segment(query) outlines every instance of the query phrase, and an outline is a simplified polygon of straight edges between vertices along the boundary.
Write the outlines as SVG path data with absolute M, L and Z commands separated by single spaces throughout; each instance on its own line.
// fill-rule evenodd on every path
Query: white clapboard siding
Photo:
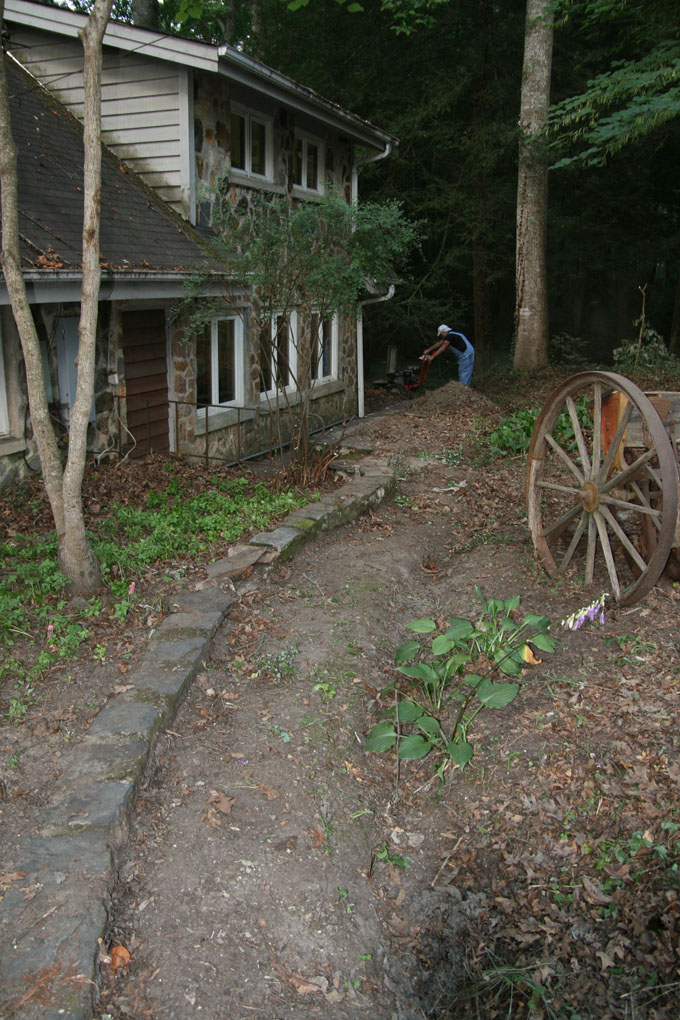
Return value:
M 102 76 L 102 137 L 104 142 L 166 200 L 181 209 L 182 183 L 180 73 L 177 67 L 164 61 L 147 57 L 144 51 L 128 53 L 105 49 Z M 56 39 L 30 27 L 16 26 L 12 31 L 11 46 L 16 55 L 38 79 L 42 81 L 75 116 L 82 120 L 83 112 L 82 47 L 78 41 L 62 37 Z

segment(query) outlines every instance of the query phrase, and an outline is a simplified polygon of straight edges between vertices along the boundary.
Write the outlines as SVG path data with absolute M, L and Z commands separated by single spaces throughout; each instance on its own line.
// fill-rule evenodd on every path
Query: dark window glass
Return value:
M 211 394 L 211 349 L 210 334 L 208 330 L 207 332 L 197 338 L 196 343 L 197 379 L 196 385 L 197 391 L 197 405 L 204 406 L 212 403 Z
M 266 176 L 266 129 L 265 125 L 252 119 L 251 124 L 251 173 Z
M 243 170 L 246 170 L 245 153 L 245 118 L 236 114 L 231 114 L 231 163 L 232 167 Z
M 259 348 L 260 380 L 260 392 L 266 392 L 272 390 L 272 373 L 271 369 L 272 357 L 272 348 L 271 325 L 268 323 L 260 329 Z
M 219 382 L 218 386 L 219 392 L 218 403 L 226 403 L 236 399 L 235 381 L 234 320 L 219 320 L 217 326 L 217 334 Z
M 308 142 L 307 145 L 307 159 L 306 164 L 307 168 L 306 179 L 306 187 L 309 189 L 318 190 L 318 147 Z

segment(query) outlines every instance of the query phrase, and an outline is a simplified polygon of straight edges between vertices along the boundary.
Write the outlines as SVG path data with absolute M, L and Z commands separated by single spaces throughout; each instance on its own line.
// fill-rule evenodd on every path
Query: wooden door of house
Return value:
M 170 450 L 169 435 L 169 411 L 166 346 L 165 312 L 161 309 L 125 311 L 122 316 L 122 342 L 125 370 L 128 433 L 123 430 L 122 442 L 123 452 L 134 458 L 150 452 L 166 452 Z

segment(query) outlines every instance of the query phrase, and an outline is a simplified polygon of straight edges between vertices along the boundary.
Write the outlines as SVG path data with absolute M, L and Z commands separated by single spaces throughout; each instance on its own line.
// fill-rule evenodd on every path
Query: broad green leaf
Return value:
M 439 635 L 432 641 L 432 653 L 435 655 L 447 654 L 454 647 L 454 643 L 450 638 L 445 635 Z
M 497 664 L 501 672 L 506 675 L 513 676 L 521 675 L 522 670 L 520 652 L 514 651 L 510 654 L 502 650 L 495 653 L 494 660 Z
M 457 618 L 449 622 L 448 628 L 445 633 L 446 637 L 457 643 L 468 639 L 476 630 L 469 621 L 463 619 Z
M 513 631 L 517 629 L 517 624 L 510 618 L 506 617 L 500 621 L 500 630 L 505 633 Z
M 395 653 L 395 663 L 407 662 L 413 659 L 420 649 L 420 645 L 419 642 L 411 640 L 404 643 L 398 647 Z
M 549 624 L 548 618 L 538 615 L 529 613 L 524 616 L 522 624 L 532 628 L 536 628 L 544 631 Z
M 377 724 L 373 727 L 368 735 L 365 746 L 366 751 L 381 753 L 388 750 L 393 747 L 397 740 L 397 735 L 392 724 L 388 722 L 383 722 Z
M 418 726 L 423 732 L 436 735 L 442 731 L 438 720 L 431 716 L 427 716 L 423 715 L 418 721 Z
M 419 734 L 414 734 L 404 739 L 399 745 L 397 754 L 399 759 L 414 759 L 423 757 L 428 754 L 433 745 Z
M 400 666 L 399 670 L 402 674 L 411 678 L 428 682 L 439 682 L 439 674 L 431 667 L 423 662 L 414 666 Z
M 531 641 L 538 648 L 547 652 L 554 652 L 557 643 L 557 639 L 543 633 L 532 635 Z
M 485 678 L 477 689 L 477 694 L 481 702 L 488 708 L 500 708 L 504 707 L 513 701 L 519 689 L 519 685 L 515 683 L 493 683 L 490 679 Z
M 482 676 L 475 674 L 466 674 L 463 679 L 463 683 L 473 686 L 477 686 L 483 680 Z
M 436 623 L 429 619 L 418 619 L 407 624 L 407 629 L 410 629 L 417 633 L 429 633 L 436 630 Z
M 504 605 L 507 610 L 510 611 L 518 608 L 520 604 L 520 596 L 516 596 L 512 598 L 505 601 Z
M 449 756 L 454 762 L 462 767 L 470 760 L 473 754 L 473 748 L 471 744 L 464 740 L 456 742 L 452 741 L 448 744 L 447 748 Z
M 422 707 L 415 703 L 410 701 L 400 701 L 397 707 L 397 717 L 400 722 L 410 722 L 414 721 L 422 716 L 424 711 Z

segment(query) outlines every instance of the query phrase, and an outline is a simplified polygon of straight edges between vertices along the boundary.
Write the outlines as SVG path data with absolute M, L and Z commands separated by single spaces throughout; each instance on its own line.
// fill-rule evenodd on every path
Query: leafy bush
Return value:
M 583 338 L 575 337 L 563 332 L 551 337 L 549 345 L 549 359 L 551 364 L 568 367 L 577 370 L 586 366 L 589 361 L 589 342 Z
M 502 708 L 514 701 L 520 686 L 515 680 L 496 682 L 490 678 L 495 671 L 512 678 L 520 678 L 523 667 L 534 659 L 528 641 L 544 652 L 554 652 L 557 642 L 549 633 L 549 620 L 541 615 L 527 614 L 519 621 L 514 618 L 520 602 L 519 596 L 507 600 L 485 599 L 480 589 L 475 588 L 484 610 L 476 624 L 464 619 L 452 619 L 444 633 L 437 633 L 437 625 L 433 620 L 423 619 L 411 622 L 407 627 L 419 636 L 435 634 L 430 644 L 415 639 L 405 642 L 396 650 L 395 657 L 399 672 L 411 681 L 404 695 L 390 711 L 391 719 L 379 722 L 371 729 L 366 741 L 366 750 L 378 753 L 387 751 L 396 746 L 398 759 L 418 759 L 433 753 L 438 760 L 436 771 L 440 778 L 451 763 L 464 767 L 473 755 L 473 748 L 467 737 L 473 721 L 483 708 Z M 485 670 L 482 674 L 467 671 L 472 663 Z
M 661 335 L 647 322 L 642 326 L 641 335 L 635 340 L 623 340 L 620 346 L 615 349 L 612 354 L 613 364 L 616 370 L 625 374 L 637 371 L 651 371 L 680 372 L 680 361 L 670 353 Z M 636 320 L 634 326 L 639 327 L 642 320 Z

